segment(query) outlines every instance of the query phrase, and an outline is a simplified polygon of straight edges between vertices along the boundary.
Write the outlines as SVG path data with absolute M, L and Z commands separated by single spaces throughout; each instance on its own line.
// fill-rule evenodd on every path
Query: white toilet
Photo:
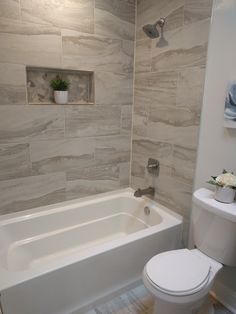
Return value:
M 230 204 L 226 204 L 220 203 L 214 200 L 214 193 L 206 189 L 201 189 L 194 192 L 192 222 L 194 242 L 196 249 L 191 250 L 183 249 L 165 252 L 154 256 L 145 266 L 143 273 L 143 282 L 147 289 L 154 295 L 156 299 L 154 311 L 155 314 L 177 314 L 214 313 L 212 306 L 206 311 L 203 307 L 208 297 L 208 293 L 213 285 L 216 275 L 223 266 L 223 264 L 236 267 L 236 203 Z

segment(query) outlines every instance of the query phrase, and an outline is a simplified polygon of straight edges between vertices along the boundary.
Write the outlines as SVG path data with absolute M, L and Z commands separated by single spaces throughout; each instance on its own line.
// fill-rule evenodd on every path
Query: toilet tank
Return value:
M 193 238 L 195 246 L 202 252 L 210 257 L 223 264 L 236 267 L 236 202 L 229 204 L 220 203 L 214 199 L 214 192 L 203 188 L 196 191 L 193 196 L 192 228 L 193 232 Z

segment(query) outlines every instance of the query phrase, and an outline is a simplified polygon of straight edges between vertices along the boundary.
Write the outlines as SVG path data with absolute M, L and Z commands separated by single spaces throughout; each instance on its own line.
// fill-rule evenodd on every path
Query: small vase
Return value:
M 56 91 L 55 89 L 54 93 L 54 97 L 55 103 L 60 104 L 64 104 L 68 103 L 68 91 Z
M 215 200 L 216 200 L 223 203 L 233 203 L 234 201 L 236 190 L 233 189 L 228 187 L 224 187 L 216 186 L 215 195 Z

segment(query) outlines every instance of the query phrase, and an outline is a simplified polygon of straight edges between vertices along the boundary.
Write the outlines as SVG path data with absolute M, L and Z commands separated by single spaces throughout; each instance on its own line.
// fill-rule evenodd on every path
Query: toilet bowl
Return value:
M 154 295 L 156 299 L 154 311 L 155 314 L 208 314 L 212 313 L 210 308 L 207 303 L 208 293 L 213 285 L 214 281 L 216 275 L 223 265 L 236 267 L 236 247 L 235 243 L 236 231 L 236 202 L 229 204 L 224 204 L 216 201 L 214 197 L 214 192 L 203 188 L 196 191 L 193 196 L 192 229 L 193 227 L 193 239 L 196 249 L 191 250 L 185 249 L 171 251 L 162 253 L 155 256 L 146 264 L 143 273 L 143 281 L 148 290 Z
M 154 296 L 156 300 L 154 311 L 155 314 L 194 314 L 199 312 L 201 308 L 207 300 L 208 294 L 214 282 L 215 276 L 222 267 L 222 265 L 196 249 L 193 250 L 183 249 L 181 250 L 177 250 L 165 252 L 154 256 L 146 265 L 143 272 L 143 282 L 146 287 Z

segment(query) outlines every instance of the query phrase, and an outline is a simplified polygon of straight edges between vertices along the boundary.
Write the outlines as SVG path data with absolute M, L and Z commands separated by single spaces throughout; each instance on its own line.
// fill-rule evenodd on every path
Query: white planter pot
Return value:
M 234 201 L 236 190 L 233 189 L 228 187 L 222 187 L 216 186 L 215 195 L 215 199 L 220 202 L 225 203 L 233 203 Z
M 68 103 L 68 91 L 54 91 L 54 97 L 55 103 L 60 104 L 64 104 Z

